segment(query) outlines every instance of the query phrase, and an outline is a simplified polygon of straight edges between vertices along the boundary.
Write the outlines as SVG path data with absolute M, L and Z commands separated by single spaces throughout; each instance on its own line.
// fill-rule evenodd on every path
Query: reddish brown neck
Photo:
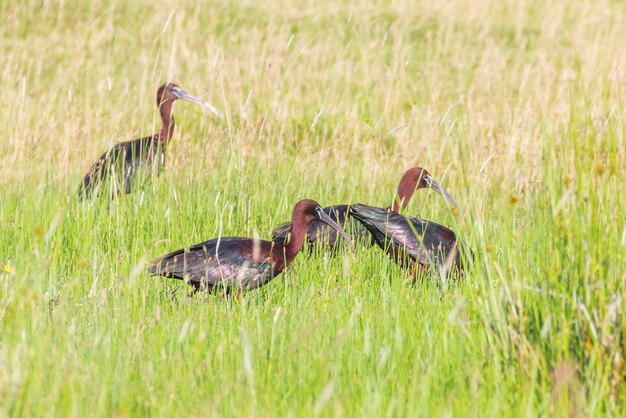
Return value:
M 416 189 L 419 178 L 419 174 L 416 175 L 415 173 L 409 171 L 405 173 L 401 180 L 397 190 L 397 195 L 394 199 L 393 205 L 390 207 L 392 211 L 397 212 L 400 210 L 405 208 L 412 197 Z
M 167 100 L 160 104 L 159 108 L 162 120 L 162 127 L 160 133 L 159 139 L 163 144 L 167 145 L 173 134 L 174 129 L 175 125 L 175 121 L 173 115 L 172 116 L 173 101 Z
M 292 224 L 291 237 L 288 244 L 284 246 L 285 260 L 286 265 L 289 265 L 300 251 L 302 248 L 305 240 L 307 236 L 308 227 L 308 223 L 302 217 L 296 216 L 292 216 Z

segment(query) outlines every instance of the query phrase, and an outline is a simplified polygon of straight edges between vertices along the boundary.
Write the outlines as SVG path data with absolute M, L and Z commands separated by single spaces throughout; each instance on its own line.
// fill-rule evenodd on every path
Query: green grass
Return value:
M 513 1 L 394 2 L 389 0 L 361 3 L 268 1 L 199 3 L 6 1 L 0 7 L 0 210 L 0 415 L 113 416 L 336 416 L 568 416 L 625 414 L 626 207 L 625 106 L 626 9 L 621 2 Z M 310 197 L 325 205 L 353 202 L 387 206 L 403 171 L 414 165 L 424 166 L 462 203 L 463 215 L 452 213 L 437 194 L 420 190 L 405 212 L 450 226 L 474 248 L 475 264 L 463 278 L 442 283 L 435 274 L 413 281 L 377 248 L 358 248 L 354 255 L 344 249 L 337 257 L 303 252 L 286 272 L 239 303 L 201 294 L 189 299 L 184 285 L 146 276 L 142 263 L 163 253 L 221 235 L 269 237 L 273 227 L 288 219 L 297 200 Z M 151 133 L 161 125 L 154 104 L 155 88 L 170 79 L 224 111 L 228 118 L 222 124 L 194 105 L 176 103 L 177 127 L 163 175 L 137 192 L 114 201 L 78 202 L 75 196 L 82 174 L 113 143 Z

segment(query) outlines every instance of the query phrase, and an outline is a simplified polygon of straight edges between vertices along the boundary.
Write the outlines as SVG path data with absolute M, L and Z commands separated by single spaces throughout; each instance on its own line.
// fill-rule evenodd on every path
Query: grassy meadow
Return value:
M 626 4 L 620 1 L 456 0 L 447 2 L 379 0 L 365 2 L 257 0 L 201 2 L 0 0 L 0 313 L 0 416 L 618 416 L 626 414 L 626 141 Z M 474 249 L 475 261 L 467 275 L 446 280 L 428 273 L 414 281 L 377 248 L 342 249 L 337 257 L 306 250 L 283 275 L 237 302 L 206 295 L 189 296 L 184 284 L 147 276 L 143 264 L 161 254 L 221 235 L 269 238 L 272 228 L 290 218 L 293 205 L 301 198 L 314 198 L 323 205 L 358 202 L 387 207 L 404 170 L 423 165 L 460 203 L 463 211 L 452 211 L 434 191 L 418 191 L 405 212 L 448 225 Z M 177 124 L 163 175 L 129 196 L 80 202 L 75 194 L 82 177 L 96 158 L 112 144 L 155 132 L 162 125 L 155 104 L 156 87 L 169 80 L 212 103 L 226 115 L 222 123 L 198 106 L 178 101 L 173 109 Z

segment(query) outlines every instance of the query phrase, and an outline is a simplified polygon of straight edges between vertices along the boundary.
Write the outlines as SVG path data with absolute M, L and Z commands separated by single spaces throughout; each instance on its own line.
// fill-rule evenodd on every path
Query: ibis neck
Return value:
M 174 118 L 172 114 L 173 102 L 168 100 L 162 103 L 159 108 L 162 120 L 162 126 L 160 134 L 159 139 L 162 143 L 167 144 L 171 138 L 174 130 L 175 124 Z
M 292 219 L 292 224 L 291 237 L 288 244 L 284 246 L 285 252 L 286 264 L 288 265 L 295 257 L 302 248 L 305 240 L 307 236 L 308 224 L 304 220 L 298 219 Z
M 400 187 L 397 192 L 397 196 L 395 198 L 392 207 L 391 205 L 391 210 L 395 212 L 399 212 L 400 210 L 405 208 L 412 197 L 415 189 L 413 188 L 402 190 Z
M 412 173 L 406 173 L 401 180 L 397 190 L 396 196 L 394 199 L 393 205 L 391 207 L 391 211 L 397 212 L 406 207 L 411 199 L 416 189 L 417 185 L 417 180 Z

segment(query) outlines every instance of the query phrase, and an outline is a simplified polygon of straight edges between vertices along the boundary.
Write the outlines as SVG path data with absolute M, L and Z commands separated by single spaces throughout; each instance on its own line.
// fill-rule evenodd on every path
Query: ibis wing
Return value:
M 375 207 L 360 204 L 353 207 L 353 216 L 358 220 L 369 230 L 377 244 L 397 260 L 403 262 L 406 255 L 425 266 L 431 265 L 433 261 L 437 264 L 445 262 L 446 258 L 452 251 L 456 251 L 455 259 L 458 263 L 458 252 L 454 248 L 456 244 L 456 238 L 454 233 L 444 226 L 418 218 L 405 216 L 398 213 Z
M 399 261 L 405 261 L 404 259 L 407 255 L 412 259 L 419 262 L 424 265 L 429 265 L 430 261 L 427 256 L 426 252 L 422 247 L 420 238 L 424 236 L 425 222 L 414 218 L 414 222 L 408 222 L 406 218 L 401 216 L 393 217 L 393 213 L 382 212 L 369 214 L 373 216 L 361 217 L 356 218 L 370 231 L 376 242 L 382 249 L 386 251 L 395 259 Z
M 433 262 L 438 265 L 443 264 L 455 246 L 456 240 L 454 233 L 447 228 L 435 223 L 413 217 L 406 217 L 394 213 L 390 218 L 395 218 L 387 224 L 387 232 L 388 238 L 398 250 L 406 251 L 412 259 L 425 266 L 430 266 Z
M 215 286 L 224 286 L 225 288 L 238 287 L 249 289 L 257 288 L 273 278 L 272 264 L 266 258 L 261 261 L 255 260 L 248 254 L 241 251 L 241 240 L 236 238 L 222 238 L 208 241 L 183 249 L 178 250 L 154 260 L 149 268 L 151 274 L 184 280 L 198 287 L 204 287 L 211 288 Z
M 136 172 L 137 168 L 143 164 L 147 164 L 155 160 L 157 154 L 163 157 L 163 152 L 153 137 L 146 137 L 116 144 L 100 156 L 84 177 L 78 193 L 82 196 L 90 196 L 96 191 L 98 184 L 112 175 L 116 175 L 122 181 L 125 193 L 129 193 L 132 188 L 132 181 Z M 157 167 L 161 166 L 164 158 L 160 158 Z
M 284 245 L 288 244 L 289 237 L 292 227 L 291 222 L 286 222 L 276 227 L 272 232 L 272 241 Z
M 115 145 L 101 155 L 91 167 L 84 177 L 79 190 L 79 195 L 86 197 L 91 196 L 96 190 L 98 183 L 105 179 L 108 175 L 110 167 L 114 166 L 120 159 L 125 152 L 124 147 L 125 143 L 121 143 Z

